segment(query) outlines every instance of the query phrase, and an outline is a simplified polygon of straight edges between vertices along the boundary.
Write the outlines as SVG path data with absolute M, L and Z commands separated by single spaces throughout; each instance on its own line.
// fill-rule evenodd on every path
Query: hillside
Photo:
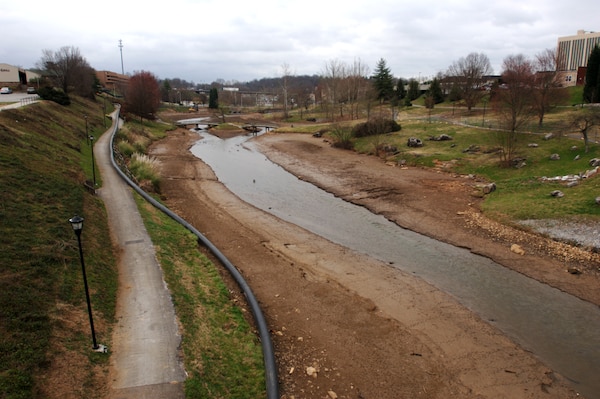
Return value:
M 107 366 L 107 356 L 90 353 L 91 341 L 77 242 L 68 220 L 76 214 L 85 217 L 82 241 L 97 337 L 109 345 L 110 327 L 114 317 L 117 277 L 105 213 L 101 201 L 86 191 L 82 182 L 91 179 L 91 152 L 86 132 L 97 137 L 104 131 L 102 104 L 72 97 L 72 104 L 67 107 L 44 101 L 24 107 L 0 112 L 0 185 L 3 194 L 0 200 L 1 246 L 0 278 L 3 284 L 0 293 L 0 398 L 64 397 L 75 389 L 81 397 L 93 398 L 101 396 L 103 381 L 94 380 L 92 370 Z

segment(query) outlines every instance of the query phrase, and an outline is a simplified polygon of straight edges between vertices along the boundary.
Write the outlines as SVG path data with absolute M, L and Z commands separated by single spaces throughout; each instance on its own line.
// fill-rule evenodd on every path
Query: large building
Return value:
M 109 71 L 96 71 L 96 75 L 101 85 L 104 89 L 114 93 L 124 94 L 128 85 L 129 81 L 129 76 Z
M 596 45 L 600 45 L 600 32 L 587 32 L 583 30 L 579 30 L 576 35 L 571 36 L 559 37 L 558 39 L 557 58 L 557 70 L 563 76 L 564 86 L 584 85 L 586 67 L 589 56 L 591 52 Z
M 19 89 L 23 86 L 27 86 L 32 80 L 40 79 L 40 75 L 34 72 L 25 70 L 16 66 L 11 65 L 4 63 L 0 63 L 0 85 L 10 87 L 14 89 Z

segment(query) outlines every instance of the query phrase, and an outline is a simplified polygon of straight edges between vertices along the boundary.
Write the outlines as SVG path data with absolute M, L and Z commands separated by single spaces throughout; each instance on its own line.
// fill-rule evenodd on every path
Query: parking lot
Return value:
M 24 92 L 14 92 L 10 94 L 0 94 L 0 110 L 5 109 L 11 108 L 15 108 L 21 106 L 34 102 L 40 98 L 37 94 L 28 94 Z

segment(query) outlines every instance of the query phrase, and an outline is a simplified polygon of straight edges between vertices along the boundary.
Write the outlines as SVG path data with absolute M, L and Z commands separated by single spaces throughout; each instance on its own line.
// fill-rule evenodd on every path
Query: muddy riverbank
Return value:
M 396 272 L 386 265 L 347 250 L 281 221 L 239 201 L 218 182 L 210 169 L 187 151 L 198 135 L 179 129 L 153 147 L 152 152 L 163 163 L 163 194 L 168 205 L 206 234 L 243 272 L 260 300 L 272 329 L 280 370 L 282 392 L 286 398 L 325 397 L 330 390 L 342 398 L 450 397 L 575 397 L 575 391 L 549 369 L 456 303 L 453 299 L 412 276 Z M 363 186 L 352 190 L 353 198 L 387 204 L 380 213 L 390 215 L 393 196 L 400 196 L 404 205 L 399 223 L 406 227 L 429 226 L 431 236 L 441 236 L 456 244 L 468 241 L 470 226 L 478 215 L 477 200 L 469 195 L 464 179 L 437 172 L 416 170 L 402 178 L 418 179 L 420 188 L 415 190 L 409 179 L 386 195 L 373 188 L 394 186 L 386 175 L 392 168 L 373 158 L 339 151 L 312 137 L 272 134 L 257 140 L 269 156 L 305 179 L 325 179 L 330 191 L 349 189 L 342 176 L 354 176 Z M 564 263 L 553 266 L 537 266 L 542 275 L 565 275 Z M 491 239 L 487 240 L 502 248 L 502 258 L 513 257 L 505 244 Z M 443 206 L 427 207 L 428 197 L 435 204 L 435 194 L 444 196 Z M 316 378 L 306 374 L 307 366 L 319 370 Z M 356 168 L 373 176 L 345 173 Z M 585 274 L 573 277 L 593 278 Z

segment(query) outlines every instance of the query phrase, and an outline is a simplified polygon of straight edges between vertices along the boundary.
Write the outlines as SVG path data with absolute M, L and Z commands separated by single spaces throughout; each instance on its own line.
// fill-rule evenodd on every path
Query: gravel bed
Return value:
M 551 219 L 536 220 L 530 219 L 520 221 L 519 223 L 529 227 L 540 233 L 545 234 L 558 241 L 573 243 L 584 247 L 600 249 L 600 222 L 594 221 L 580 221 L 576 222 Z

